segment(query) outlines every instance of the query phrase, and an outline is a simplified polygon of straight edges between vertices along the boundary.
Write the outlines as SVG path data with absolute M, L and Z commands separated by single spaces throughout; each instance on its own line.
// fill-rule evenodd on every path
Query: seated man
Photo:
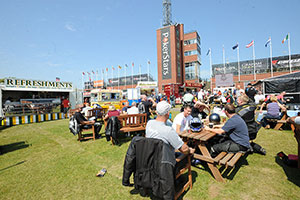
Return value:
M 81 124 L 82 128 L 87 129 L 91 128 L 92 126 L 93 125 L 94 125 L 95 135 L 96 138 L 101 138 L 101 134 L 100 136 L 99 133 L 102 127 L 102 124 L 99 122 L 95 122 L 94 120 L 90 121 L 85 118 L 81 112 L 77 112 L 74 114 L 76 121 L 77 119 L 77 122 Z M 79 109 L 82 110 L 82 107 Z
M 176 117 L 174 119 L 173 124 L 172 126 L 174 130 L 178 133 L 182 132 L 183 131 L 188 129 L 189 127 L 190 120 L 192 119 L 192 116 L 190 115 L 192 110 L 192 106 L 188 104 L 187 103 L 184 107 L 183 112 L 180 113 L 176 115 Z
M 91 108 L 90 103 L 86 102 L 88 103 L 85 103 L 85 107 L 83 107 L 81 113 L 86 117 L 90 117 L 91 113 L 91 112 L 88 111 L 92 110 L 92 106 Z
M 127 111 L 129 108 L 129 102 L 127 102 L 129 101 L 125 102 L 125 105 L 122 109 L 122 114 L 128 114 Z
M 214 133 L 221 134 L 219 135 L 225 134 L 229 137 L 220 143 L 214 144 L 211 148 L 212 155 L 215 156 L 224 151 L 225 152 L 233 152 L 246 151 L 251 148 L 250 147 L 248 131 L 247 126 L 243 119 L 238 115 L 235 112 L 235 108 L 232 104 L 229 104 L 225 105 L 225 113 L 228 118 L 229 118 L 221 129 L 214 129 L 207 127 L 205 127 L 206 130 Z
M 155 120 L 151 120 L 147 123 L 146 130 L 146 137 L 149 138 L 154 138 L 163 140 L 166 143 L 171 145 L 171 146 L 174 150 L 178 149 L 181 153 L 187 154 L 191 151 L 192 151 L 182 140 L 178 135 L 175 130 L 171 127 L 166 125 L 166 122 L 169 118 L 170 111 L 171 107 L 172 106 L 165 101 L 162 101 L 157 104 L 156 110 L 157 114 L 157 118 Z
M 136 102 L 133 102 L 131 108 L 128 108 L 127 110 L 127 114 L 139 114 L 139 111 L 137 107 L 136 106 Z
M 246 124 L 248 129 L 248 132 L 250 140 L 254 140 L 256 137 L 259 130 L 261 126 L 255 121 L 255 116 L 256 104 L 252 103 L 247 95 L 242 95 L 238 97 L 237 100 L 238 105 L 235 110 L 238 115 L 242 117 Z M 266 155 L 266 151 L 264 148 L 257 144 L 252 141 L 250 144 L 255 152 L 260 153 L 264 155 Z

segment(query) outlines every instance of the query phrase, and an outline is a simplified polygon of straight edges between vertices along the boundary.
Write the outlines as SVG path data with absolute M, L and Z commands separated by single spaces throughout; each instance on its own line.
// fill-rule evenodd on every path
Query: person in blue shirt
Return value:
M 240 116 L 235 113 L 235 108 L 233 104 L 227 104 L 225 107 L 225 113 L 228 118 L 229 118 L 221 129 L 215 129 L 207 127 L 205 127 L 205 130 L 222 135 L 228 136 L 223 138 L 222 138 L 220 142 L 212 145 L 211 150 L 211 154 L 214 156 L 218 155 L 221 152 L 231 152 L 235 153 L 241 151 L 246 151 L 251 148 L 250 147 L 249 139 L 248 130 L 247 126 L 245 122 Z

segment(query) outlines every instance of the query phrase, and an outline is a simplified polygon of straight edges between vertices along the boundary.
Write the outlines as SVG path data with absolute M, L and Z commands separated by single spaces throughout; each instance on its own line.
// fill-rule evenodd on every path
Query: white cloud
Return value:
M 73 27 L 75 26 L 71 25 L 73 24 L 67 23 L 65 26 L 66 29 L 70 31 L 75 32 L 76 30 L 77 29 Z
M 45 64 L 51 67 L 55 67 L 62 66 L 62 64 L 56 63 L 48 62 Z

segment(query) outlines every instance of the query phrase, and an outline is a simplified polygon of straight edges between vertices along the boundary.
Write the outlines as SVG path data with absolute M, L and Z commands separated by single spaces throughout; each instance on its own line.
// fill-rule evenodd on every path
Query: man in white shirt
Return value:
M 179 113 L 174 119 L 173 124 L 172 126 L 174 130 L 176 130 L 177 133 L 179 133 L 185 130 L 188 130 L 189 128 L 189 124 L 192 118 L 191 113 L 192 109 L 191 105 L 188 105 L 188 104 L 184 106 L 184 108 L 183 112 Z
M 259 104 L 263 102 L 265 98 L 265 94 L 264 96 L 261 91 L 258 91 L 258 95 L 257 93 L 254 97 L 255 101 L 255 104 Z
M 136 106 L 136 102 L 133 102 L 131 108 L 128 108 L 127 110 L 127 114 L 139 114 L 139 111 L 137 107 Z
M 202 88 L 198 93 L 198 98 L 197 96 L 198 100 L 198 101 L 203 102 L 203 101 L 205 94 Z

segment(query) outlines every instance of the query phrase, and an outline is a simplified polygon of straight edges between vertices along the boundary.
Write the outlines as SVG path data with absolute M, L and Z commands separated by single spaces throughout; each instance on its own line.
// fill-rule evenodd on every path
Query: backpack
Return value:
M 144 106 L 143 102 L 140 102 L 138 106 L 139 114 L 143 114 L 146 113 L 145 104 Z
M 73 116 L 70 117 L 69 125 L 69 129 L 70 131 L 74 136 L 78 134 L 80 130 L 80 123 L 79 125 L 75 117 Z

